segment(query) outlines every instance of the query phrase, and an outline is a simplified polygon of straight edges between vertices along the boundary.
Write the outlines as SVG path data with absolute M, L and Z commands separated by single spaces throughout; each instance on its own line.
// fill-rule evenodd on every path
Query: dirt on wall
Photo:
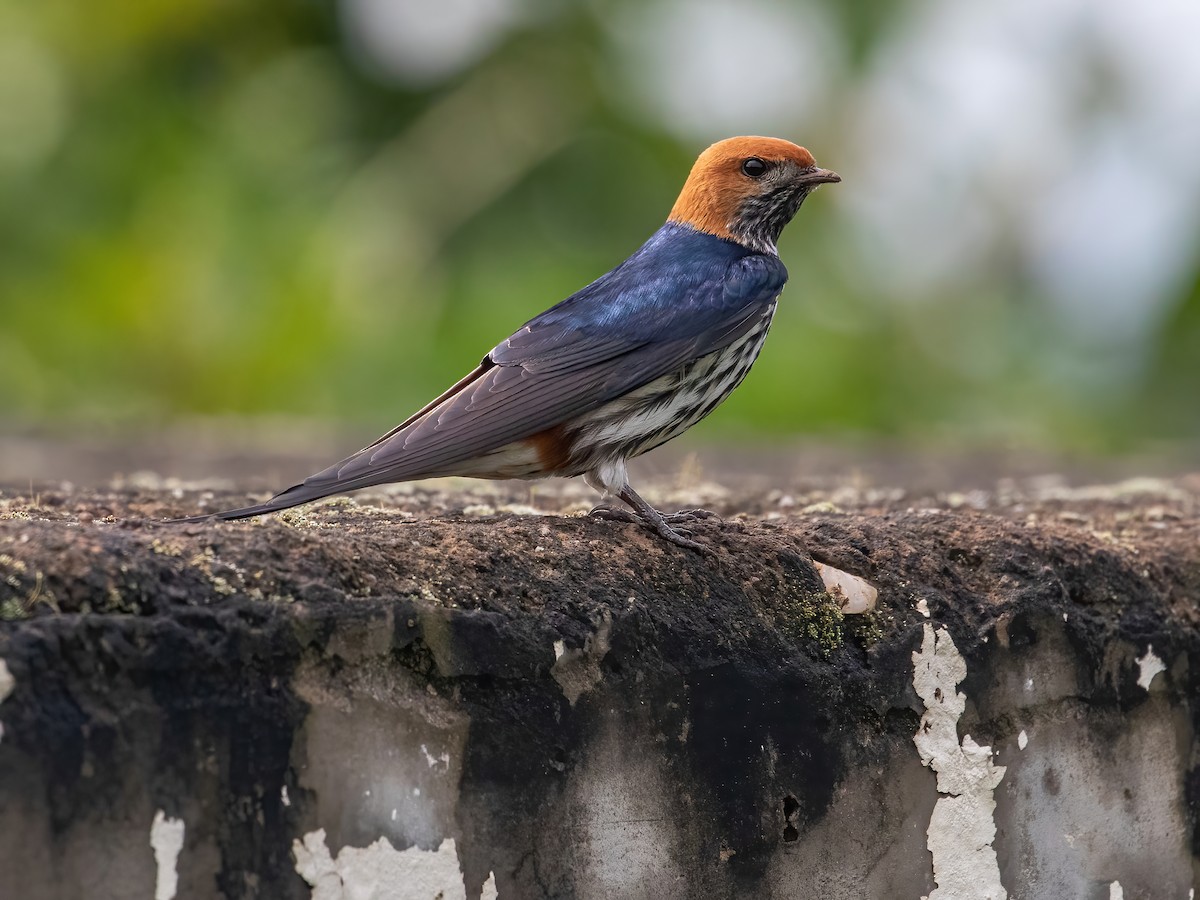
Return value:
M 518 896 L 572 896 L 573 865 L 530 850 L 541 819 L 594 740 L 605 711 L 587 705 L 593 685 L 651 716 L 650 732 L 677 735 L 681 810 L 698 823 L 693 846 L 729 864 L 712 896 L 738 896 L 759 882 L 775 849 L 820 824 L 839 785 L 914 733 L 911 657 L 924 622 L 944 625 L 974 672 L 991 673 L 998 653 L 1020 654 L 1061 631 L 1070 645 L 1080 701 L 1118 713 L 1144 702 L 1136 657 L 1150 646 L 1163 660 L 1200 659 L 1200 476 L 1072 488 L 1057 478 L 997 482 L 991 488 L 918 494 L 897 486 L 861 484 L 785 489 L 712 484 L 646 491 L 662 507 L 703 504 L 719 516 L 696 522 L 692 536 L 714 550 L 707 556 L 668 545 L 641 527 L 587 518 L 588 495 L 577 487 L 430 483 L 329 501 L 248 522 L 165 525 L 162 520 L 262 498 L 144 477 L 103 490 L 10 490 L 0 494 L 0 656 L 14 687 L 0 709 L 0 797 L 0 896 L 120 896 L 86 887 L 73 894 L 54 859 L 76 858 L 83 834 L 117 834 L 125 820 L 150 821 L 156 804 L 187 819 L 197 849 L 181 857 L 181 896 L 307 897 L 293 860 L 292 839 L 317 824 L 321 790 L 303 783 L 303 738 L 324 684 L 385 678 L 370 696 L 426 698 L 425 720 L 443 726 L 461 712 L 472 724 L 463 744 L 457 836 L 466 874 L 474 847 L 509 849 L 513 867 L 503 876 Z M 866 615 L 842 616 L 811 563 L 817 561 L 864 578 L 879 589 L 878 606 Z M 771 741 L 783 748 L 771 766 L 788 786 L 732 776 Z M 1004 731 L 1006 711 L 969 708 L 962 726 L 982 743 Z M 332 846 L 365 846 L 379 835 L 356 816 L 327 826 Z M 1200 694 L 1195 665 L 1172 671 L 1172 690 L 1182 697 Z M 1183 784 L 1193 840 L 1200 803 L 1200 767 Z M 33 888 L 19 879 L 40 861 L 61 880 Z

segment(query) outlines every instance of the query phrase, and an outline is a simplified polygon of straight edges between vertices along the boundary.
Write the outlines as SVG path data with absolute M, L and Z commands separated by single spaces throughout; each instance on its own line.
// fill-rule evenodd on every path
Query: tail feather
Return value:
M 260 504 L 212 513 L 169 520 L 163 524 L 185 524 L 219 520 L 223 521 L 243 519 L 284 510 L 306 503 L 351 490 L 364 485 L 339 485 L 331 490 L 329 485 L 316 485 L 301 483 L 289 488 Z
M 341 493 L 345 488 L 330 490 L 328 486 L 316 486 L 304 483 L 300 483 L 284 490 L 263 503 L 251 506 L 215 513 L 216 518 L 223 520 L 235 520 L 280 511 L 337 493 Z

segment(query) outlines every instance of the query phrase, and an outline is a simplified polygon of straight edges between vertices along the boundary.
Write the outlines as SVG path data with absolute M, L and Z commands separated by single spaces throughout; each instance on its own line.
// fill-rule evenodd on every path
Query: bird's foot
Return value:
M 604 521 L 612 521 L 633 524 L 643 524 L 644 520 L 640 515 L 628 509 L 607 504 L 599 504 L 589 511 L 587 515 Z
M 713 551 L 689 537 L 692 531 L 685 527 L 673 527 L 713 516 L 710 512 L 703 510 L 690 510 L 664 517 L 626 484 L 618 496 L 630 509 L 602 503 L 591 510 L 588 515 L 605 520 L 642 524 L 648 527 L 660 537 L 678 546 L 712 556 Z
M 692 509 L 688 509 L 669 514 L 663 514 L 663 518 L 668 524 L 675 525 L 689 523 L 701 520 L 712 519 L 716 520 L 718 523 L 722 521 L 721 517 L 709 510 L 701 508 L 696 508 Z
M 661 537 L 679 546 L 705 553 L 712 553 L 707 548 L 688 537 L 692 532 L 686 527 L 672 527 L 672 525 L 693 521 L 704 516 L 694 516 L 679 514 L 652 518 L 631 510 L 606 504 L 600 504 L 589 511 L 588 516 L 607 521 L 613 521 L 647 526 Z
M 667 521 L 665 517 L 661 517 L 656 520 L 642 520 L 658 535 L 664 539 L 678 546 L 699 552 L 705 555 L 714 555 L 714 551 L 687 536 L 691 534 L 690 529 L 673 527 Z

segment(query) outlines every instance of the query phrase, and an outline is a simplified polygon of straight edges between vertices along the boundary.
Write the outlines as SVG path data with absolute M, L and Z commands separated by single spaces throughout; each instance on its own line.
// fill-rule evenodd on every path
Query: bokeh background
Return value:
M 195 419 L 331 422 L 373 437 L 456 379 L 517 325 L 619 262 L 661 223 L 696 153 L 713 140 L 739 133 L 774 134 L 801 142 L 845 181 L 818 192 L 786 233 L 779 249 L 793 275 L 763 357 L 737 396 L 701 428 L 703 440 L 767 443 L 802 434 L 823 439 L 945 441 L 1115 453 L 1200 437 L 1200 4 L 1192 0 L 909 0 L 895 3 L 680 0 L 262 0 L 123 0 L 102 4 L 0 0 L 0 428 L 66 425 L 81 435 Z

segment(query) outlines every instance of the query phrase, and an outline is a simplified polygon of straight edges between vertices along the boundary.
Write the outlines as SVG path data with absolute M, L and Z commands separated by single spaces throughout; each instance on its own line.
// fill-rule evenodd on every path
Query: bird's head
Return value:
M 713 144 L 699 156 L 668 219 L 738 243 L 760 252 L 775 253 L 778 236 L 793 217 L 808 194 L 822 183 L 835 183 L 841 180 L 837 173 L 817 167 L 812 154 L 805 148 L 784 140 L 765 137 L 735 137 Z

